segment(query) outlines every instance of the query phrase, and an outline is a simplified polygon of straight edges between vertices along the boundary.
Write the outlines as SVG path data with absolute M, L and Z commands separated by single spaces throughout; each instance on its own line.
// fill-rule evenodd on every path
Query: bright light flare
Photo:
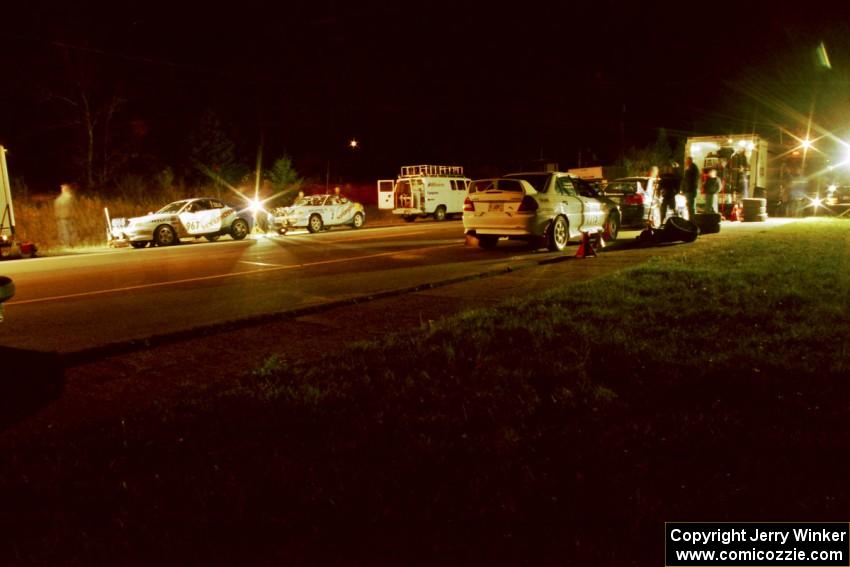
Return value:
M 806 138 L 801 141 L 801 147 L 806 150 L 810 149 L 812 146 L 812 141 L 807 138 Z
M 251 199 L 249 205 L 249 209 L 252 213 L 256 213 L 261 211 L 262 209 L 263 211 L 263 204 L 260 200 L 256 199 Z
M 353 149 L 359 147 L 359 141 L 355 139 L 351 139 L 349 142 L 349 146 Z

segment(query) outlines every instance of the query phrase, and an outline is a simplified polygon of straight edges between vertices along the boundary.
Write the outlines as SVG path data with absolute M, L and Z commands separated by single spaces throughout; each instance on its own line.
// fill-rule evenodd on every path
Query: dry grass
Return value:
M 182 187 L 175 187 L 168 189 L 152 191 L 128 190 L 115 195 L 82 194 L 74 197 L 73 219 L 76 238 L 71 248 L 107 245 L 107 225 L 104 209 L 108 208 L 111 217 L 122 217 L 139 216 L 158 209 L 170 202 L 198 195 L 216 195 L 215 189 L 202 189 Z M 15 200 L 15 209 L 17 236 L 23 240 L 35 242 L 42 254 L 61 251 L 67 248 L 60 242 L 57 223 L 54 212 L 54 196 L 38 195 Z

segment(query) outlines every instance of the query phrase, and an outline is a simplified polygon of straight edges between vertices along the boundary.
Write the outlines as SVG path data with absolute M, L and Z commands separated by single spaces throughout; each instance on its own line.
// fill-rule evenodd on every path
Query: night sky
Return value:
M 73 174 L 69 147 L 76 132 L 58 98 L 69 88 L 68 58 L 81 67 L 99 95 L 118 93 L 122 103 L 113 118 L 115 129 L 129 133 L 133 153 L 170 166 L 183 159 L 187 137 L 206 108 L 222 117 L 243 161 L 251 163 L 262 138 L 266 161 L 287 151 L 302 174 L 322 178 L 328 161 L 362 181 L 394 176 L 401 164 L 437 162 L 465 165 L 471 173 L 514 168 L 540 157 L 557 161 L 565 168 L 588 162 L 610 163 L 621 154 L 620 125 L 623 120 L 626 147 L 651 144 L 662 127 L 673 137 L 747 131 L 773 135 L 778 124 L 800 132 L 814 100 L 816 122 L 843 136 L 850 125 L 850 19 L 832 11 L 805 14 L 806 4 L 796 8 L 707 3 L 697 5 L 594 2 L 547 4 L 516 2 L 506 5 L 449 3 L 350 3 L 320 1 L 287 3 L 233 2 L 226 6 L 128 2 L 31 4 L 4 7 L 0 43 L 4 80 L 0 95 L 0 141 L 10 149 L 10 168 L 36 189 Z M 828 72 L 817 67 L 811 53 L 824 40 L 833 66 Z M 354 137 L 362 146 L 353 153 L 345 144 Z

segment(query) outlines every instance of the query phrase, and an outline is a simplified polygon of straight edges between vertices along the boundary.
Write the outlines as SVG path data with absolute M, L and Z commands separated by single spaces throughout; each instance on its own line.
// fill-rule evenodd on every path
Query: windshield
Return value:
M 184 200 L 171 203 L 162 208 L 155 213 L 157 214 L 173 214 L 179 212 L 184 206 L 188 202 Z
M 605 188 L 605 193 L 632 193 L 636 192 L 636 182 L 613 182 L 608 184 Z
M 521 179 L 527 182 L 539 193 L 544 193 L 548 190 L 549 181 L 551 177 L 552 173 L 528 173 L 526 174 L 510 174 L 505 176 L 506 178 L 517 179 Z

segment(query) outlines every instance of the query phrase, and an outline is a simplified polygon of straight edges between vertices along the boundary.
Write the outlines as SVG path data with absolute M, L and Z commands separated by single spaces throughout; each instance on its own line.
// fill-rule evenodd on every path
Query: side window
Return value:
M 580 196 L 585 197 L 594 198 L 598 196 L 596 192 L 593 188 L 589 183 L 585 181 L 580 179 L 576 179 L 575 184 L 577 185 L 577 189 Z
M 564 195 L 576 197 L 576 192 L 574 186 L 570 178 L 566 177 L 559 177 L 557 180 L 557 190 L 559 194 Z
M 451 189 L 453 191 L 457 190 L 457 184 L 456 180 L 452 179 L 451 181 L 450 179 Z
M 203 211 L 209 209 L 207 200 L 196 200 L 190 204 L 187 208 L 187 212 L 196 212 Z
M 467 189 L 465 180 L 461 179 L 457 181 L 457 189 L 465 192 Z
M 224 204 L 220 201 L 214 200 L 215 199 L 211 199 L 207 202 L 209 203 L 209 208 L 214 209 L 219 209 L 224 208 Z

